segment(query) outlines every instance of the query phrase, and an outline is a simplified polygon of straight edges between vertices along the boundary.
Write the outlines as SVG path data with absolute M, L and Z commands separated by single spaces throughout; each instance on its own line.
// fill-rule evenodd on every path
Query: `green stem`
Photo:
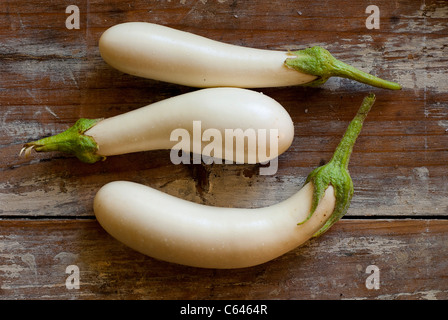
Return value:
M 343 216 L 345 215 L 350 205 L 354 190 L 352 180 L 348 171 L 348 164 L 355 142 L 361 131 L 365 119 L 375 101 L 375 95 L 371 94 L 364 98 L 363 102 L 356 115 L 350 123 L 344 135 L 334 153 L 330 161 L 326 164 L 312 171 L 307 178 L 306 183 L 312 182 L 314 186 L 313 200 L 311 210 L 307 219 L 301 223 L 306 222 L 312 215 L 316 209 L 327 188 L 331 184 L 334 189 L 336 200 L 335 209 L 325 224 L 314 236 L 318 236 L 322 234 Z
M 365 97 L 356 115 L 350 123 L 344 135 L 335 151 L 331 161 L 333 161 L 344 167 L 346 169 L 348 169 L 348 165 L 353 148 L 354 144 L 362 129 L 363 123 L 375 101 L 375 96 L 371 94 Z
M 312 86 L 317 86 L 323 84 L 332 76 L 346 78 L 370 85 L 376 87 L 394 90 L 398 90 L 401 89 L 401 85 L 397 83 L 381 79 L 358 69 L 336 59 L 326 50 L 318 46 L 302 50 L 291 52 L 294 57 L 285 60 L 285 65 L 300 72 L 313 75 L 319 78 L 307 85 Z
M 37 152 L 46 152 L 57 151 L 72 154 L 78 157 L 79 160 L 88 163 L 93 163 L 106 158 L 97 154 L 98 146 L 92 137 L 83 134 L 102 119 L 87 119 L 81 118 L 74 125 L 65 131 L 56 135 L 44 138 L 36 141 L 30 142 L 25 144 L 23 150 L 31 150 L 33 149 Z

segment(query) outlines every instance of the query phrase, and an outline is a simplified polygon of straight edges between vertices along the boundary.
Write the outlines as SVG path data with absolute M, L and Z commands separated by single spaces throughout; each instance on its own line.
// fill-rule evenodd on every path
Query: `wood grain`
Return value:
M 218 300 L 277 299 L 376 299 L 380 300 L 421 299 L 448 299 L 448 291 L 443 282 L 448 270 L 446 247 L 448 243 L 448 222 L 438 220 L 342 220 L 324 235 L 272 261 L 255 267 L 231 270 L 200 269 L 171 264 L 149 258 L 126 247 L 112 238 L 93 220 L 60 220 L 23 221 L 0 221 L 0 269 L 2 276 L 1 296 L 5 298 L 24 299 L 149 299 L 153 300 L 176 299 L 195 300 L 214 299 Z M 75 265 L 79 267 L 79 289 L 67 289 L 66 281 L 69 276 L 66 272 L 66 266 Z M 370 264 L 379 267 L 379 289 L 368 289 L 365 284 L 370 274 L 365 271 Z
M 59 0 L 5 1 L 0 6 L 0 299 L 228 299 L 447 299 L 446 258 L 448 203 L 448 83 L 446 79 L 448 60 L 448 3 L 435 0 L 379 0 L 374 2 L 380 9 L 380 30 L 368 30 L 365 25 L 367 1 L 239 1 L 233 0 L 111 1 L 83 0 L 74 2 L 81 10 L 80 30 L 68 30 L 65 26 L 67 3 Z M 196 89 L 126 75 L 111 68 L 101 59 L 97 46 L 99 37 L 108 27 L 121 22 L 138 20 L 158 23 L 238 45 L 277 50 L 294 50 L 316 45 L 324 46 L 337 58 L 373 74 L 403 84 L 402 91 L 390 91 L 373 88 L 345 79 L 333 78 L 320 88 L 295 87 L 258 89 L 280 102 L 291 115 L 295 126 L 295 137 L 291 148 L 279 158 L 279 167 L 276 175 L 260 176 L 257 165 L 172 165 L 166 149 L 113 157 L 93 165 L 82 164 L 76 159 L 59 153 L 35 154 L 27 159 L 17 156 L 23 143 L 63 131 L 81 117 L 94 118 L 117 115 L 166 98 Z M 95 222 L 92 207 L 94 193 L 107 182 L 122 179 L 136 181 L 188 200 L 217 206 L 260 207 L 281 201 L 297 191 L 310 171 L 328 160 L 363 98 L 368 92 L 375 92 L 377 99 L 354 149 L 349 168 L 355 185 L 355 194 L 348 214 L 328 234 L 266 265 L 243 271 L 198 270 L 161 263 L 133 252 L 111 239 Z M 65 266 L 76 263 L 82 271 L 82 289 L 68 292 L 65 286 Z M 365 267 L 376 264 L 381 270 L 381 290 L 366 290 Z

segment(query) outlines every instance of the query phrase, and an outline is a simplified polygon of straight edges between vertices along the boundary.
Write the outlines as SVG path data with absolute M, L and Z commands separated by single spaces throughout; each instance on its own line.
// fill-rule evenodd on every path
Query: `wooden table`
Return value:
M 379 29 L 369 29 L 367 8 L 371 1 L 230 1 L 224 0 L 118 1 L 81 0 L 72 2 L 80 9 L 80 29 L 66 27 L 68 2 L 56 0 L 3 0 L 0 6 L 0 299 L 384 299 L 448 299 L 448 83 L 448 2 L 432 0 L 374 1 L 379 11 Z M 295 138 L 290 149 L 280 156 L 278 172 L 273 175 L 258 175 L 258 165 L 173 165 L 166 149 L 112 157 L 90 166 L 60 153 L 34 154 L 30 159 L 17 156 L 23 143 L 63 131 L 81 117 L 92 118 L 112 116 L 195 89 L 126 75 L 108 66 L 99 56 L 98 39 L 108 27 L 126 21 L 149 21 L 196 33 L 216 40 L 251 47 L 293 51 L 315 45 L 326 47 L 337 58 L 372 74 L 403 84 L 401 92 L 378 89 L 344 79 L 333 78 L 319 88 L 295 87 L 258 89 L 281 103 L 291 115 L 295 126 Z M 123 179 L 139 182 L 188 200 L 217 206 L 258 207 L 273 204 L 287 198 L 299 189 L 310 170 L 327 161 L 364 97 L 374 91 L 377 99 L 354 149 L 349 167 L 355 188 L 352 204 L 346 216 L 323 235 L 273 261 L 251 268 L 235 270 L 214 270 L 186 267 L 158 261 L 135 252 L 109 236 L 95 220 L 91 203 L 96 191 L 107 182 Z

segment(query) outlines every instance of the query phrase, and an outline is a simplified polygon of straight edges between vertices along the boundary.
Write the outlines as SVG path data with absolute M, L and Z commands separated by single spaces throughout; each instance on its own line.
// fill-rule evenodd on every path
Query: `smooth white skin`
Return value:
M 331 185 L 326 191 L 313 216 L 305 223 L 298 225 L 298 223 L 304 221 L 310 211 L 314 186 L 310 182 L 289 199 L 269 207 L 257 208 L 232 208 L 214 207 L 196 203 L 175 197 L 141 184 L 123 181 L 115 181 L 103 186 L 96 195 L 94 202 L 94 211 L 98 222 L 110 235 L 131 248 L 151 257 L 164 261 L 196 267 L 224 269 L 249 267 L 267 262 L 280 256 L 302 244 L 312 237 L 323 225 L 333 212 L 335 205 L 334 189 Z
M 237 150 L 237 143 L 233 143 L 233 151 L 225 149 L 225 129 L 258 130 L 264 129 L 269 134 L 271 129 L 278 129 L 278 147 L 271 150 L 270 135 L 263 141 L 257 141 L 257 149 L 259 143 L 264 143 L 266 147 L 266 161 L 276 157 L 288 149 L 294 139 L 294 125 L 289 113 L 275 100 L 261 93 L 247 89 L 233 88 L 209 88 L 198 90 L 166 99 L 132 111 L 102 120 L 83 134 L 93 137 L 98 146 L 98 154 L 104 156 L 116 155 L 134 152 L 163 149 L 171 149 L 180 141 L 170 141 L 171 132 L 178 128 L 188 130 L 191 139 L 189 144 L 193 147 L 193 121 L 201 121 L 201 137 L 196 136 L 196 141 L 200 141 L 203 132 L 208 129 L 218 129 L 222 138 L 221 159 L 236 160 Z M 244 160 L 249 160 L 248 143 L 245 143 Z M 212 141 L 203 141 L 202 148 L 208 145 Z M 257 162 L 258 160 L 258 150 L 255 150 Z
M 299 85 L 313 81 L 316 77 L 290 69 L 283 64 L 285 60 L 292 57 L 289 52 L 250 48 L 224 43 L 186 32 L 155 24 L 142 22 L 130 22 L 116 25 L 106 30 L 102 35 L 99 41 L 99 48 L 102 58 L 111 66 L 125 73 L 146 78 L 194 87 L 221 87 L 225 86 L 251 88 Z

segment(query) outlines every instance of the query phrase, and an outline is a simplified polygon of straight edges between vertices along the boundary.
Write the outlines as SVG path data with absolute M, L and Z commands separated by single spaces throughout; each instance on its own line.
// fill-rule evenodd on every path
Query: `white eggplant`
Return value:
M 83 162 L 92 163 L 110 156 L 150 150 L 167 149 L 181 149 L 175 146 L 181 144 L 191 146 L 182 150 L 201 154 L 205 147 L 213 142 L 206 141 L 217 137 L 221 137 L 221 142 L 215 144 L 210 156 L 233 162 L 246 163 L 266 162 L 277 157 L 289 148 L 294 138 L 294 126 L 290 115 L 278 102 L 266 95 L 248 89 L 234 88 L 208 88 L 187 93 L 160 101 L 138 109 L 106 119 L 81 119 L 72 127 L 62 133 L 25 144 L 23 150 L 28 155 L 32 149 L 38 152 L 59 151 L 74 154 Z M 188 141 L 179 141 L 185 138 L 173 136 L 177 129 L 188 133 Z M 247 132 L 253 133 L 252 145 L 241 140 Z M 238 141 L 243 142 L 242 148 L 238 146 Z
M 125 73 L 141 77 L 183 85 L 202 88 L 224 86 L 250 88 L 302 85 L 320 85 L 332 76 L 345 77 L 374 86 L 391 89 L 401 89 L 400 85 L 373 76 L 335 59 L 328 51 L 318 46 L 292 52 L 261 49 L 244 47 L 220 42 L 187 32 L 156 24 L 141 22 L 128 22 L 113 26 L 105 31 L 99 39 L 99 48 L 102 58 L 111 66 Z
M 261 208 L 230 208 L 216 207 L 190 202 L 137 183 L 122 181 L 109 182 L 99 190 L 94 200 L 94 212 L 99 223 L 108 233 L 131 248 L 154 258 L 174 263 L 205 268 L 238 268 L 249 267 L 269 261 L 295 248 L 314 236 L 319 236 L 344 215 L 349 207 L 353 192 L 353 184 L 348 171 L 348 162 L 354 143 L 361 130 L 363 122 L 375 99 L 374 95 L 369 95 L 364 100 L 357 114 L 350 124 L 332 158 L 327 164 L 316 169 L 309 175 L 304 186 L 293 196 L 277 204 Z

